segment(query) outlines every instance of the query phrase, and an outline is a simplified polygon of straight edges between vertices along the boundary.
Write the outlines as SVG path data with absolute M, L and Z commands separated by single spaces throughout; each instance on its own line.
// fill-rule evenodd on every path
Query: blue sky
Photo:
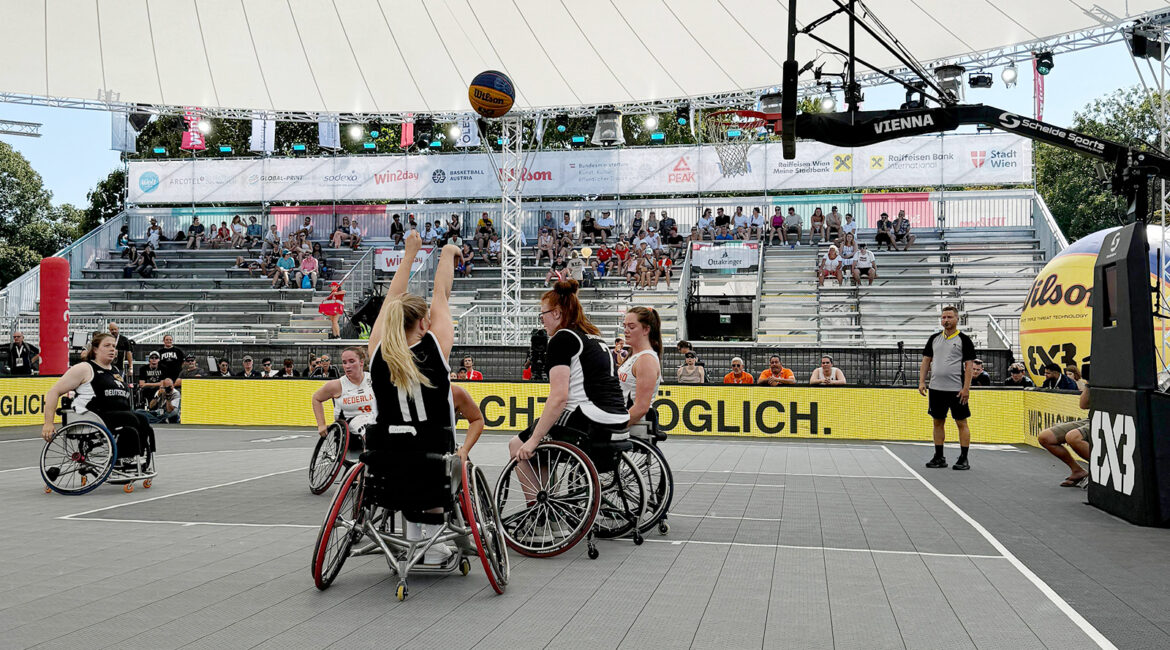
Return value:
M 120 163 L 117 153 L 109 150 L 111 116 L 106 112 L 49 108 L 0 103 L 0 118 L 43 123 L 41 138 L 0 136 L 28 159 L 53 195 L 54 203 L 72 203 L 79 207 L 87 206 L 86 193 Z M 1060 125 L 1070 125 L 1074 112 L 1080 110 L 1091 100 L 1119 88 L 1138 84 L 1139 80 L 1124 43 L 1117 43 L 1056 57 L 1054 67 L 1046 81 L 1045 121 Z M 996 86 L 982 90 L 967 89 L 966 102 L 984 103 L 1022 114 L 1032 114 L 1032 72 L 1030 64 L 1019 68 L 1018 84 L 1012 89 L 1004 88 L 998 69 L 992 70 Z M 902 103 L 904 94 L 899 86 L 866 89 L 865 109 L 895 108 Z

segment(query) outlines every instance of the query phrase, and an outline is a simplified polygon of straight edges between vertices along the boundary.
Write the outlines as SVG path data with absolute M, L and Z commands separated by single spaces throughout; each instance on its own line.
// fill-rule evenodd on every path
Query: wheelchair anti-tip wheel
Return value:
M 521 554 L 532 557 L 550 557 L 560 554 L 572 547 L 588 534 L 597 516 L 601 490 L 597 472 L 586 454 L 571 444 L 546 439 L 534 451 L 533 457 L 528 461 L 511 460 L 503 469 L 495 487 L 495 501 L 507 545 Z
M 322 526 L 315 544 L 311 568 L 315 584 L 320 591 L 326 589 L 336 577 L 349 554 L 355 542 L 361 537 L 362 495 L 364 484 L 364 464 L 359 462 L 354 465 L 343 479 Z
M 647 505 L 639 521 L 639 531 L 645 533 L 657 526 L 660 534 L 665 535 L 669 530 L 669 525 L 666 519 L 673 497 L 674 482 L 671 469 L 663 453 L 657 446 L 631 436 L 630 442 L 634 445 L 632 451 L 627 453 L 641 471 L 647 488 Z
M 324 436 L 319 437 L 312 458 L 309 468 L 309 483 L 312 494 L 319 495 L 328 490 L 342 470 L 348 447 L 349 438 L 348 427 L 344 421 L 338 421 L 329 425 Z
M 601 503 L 596 522 L 596 536 L 605 539 L 619 538 L 632 533 L 635 544 L 641 544 L 642 540 L 638 527 L 641 518 L 647 506 L 647 491 L 641 470 L 627 452 L 619 455 L 615 470 L 600 474 L 601 490 Z
M 503 594 L 509 578 L 510 566 L 507 551 L 507 544 L 496 506 L 489 491 L 487 480 L 482 471 L 469 461 L 462 464 L 462 488 L 460 492 L 460 503 L 466 524 L 471 528 L 477 551 L 490 584 L 497 594 Z M 466 570 L 462 572 L 465 576 L 470 569 L 469 564 Z
M 84 494 L 96 488 L 106 481 L 112 471 L 117 452 L 115 437 L 105 426 L 92 422 L 77 422 L 60 428 L 44 446 L 40 460 L 40 472 L 47 488 L 60 494 L 73 495 Z

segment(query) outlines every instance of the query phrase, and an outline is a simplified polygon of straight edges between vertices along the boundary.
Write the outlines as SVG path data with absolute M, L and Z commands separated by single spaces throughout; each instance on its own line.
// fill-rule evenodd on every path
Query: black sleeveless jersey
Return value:
M 449 453 L 454 451 L 455 416 L 449 376 L 450 368 L 434 333 L 427 332 L 422 339 L 411 348 L 416 365 L 433 387 L 417 386 L 412 393 L 391 383 L 388 365 L 380 355 L 380 344 L 375 348 L 369 373 L 377 407 L 377 420 L 367 431 L 367 444 L 373 449 L 391 449 L 420 451 L 434 453 Z M 410 441 L 406 446 L 392 444 L 395 440 Z
M 568 400 L 565 411 L 578 410 L 592 422 L 603 425 L 622 425 L 629 420 L 613 357 L 604 340 L 580 330 L 566 328 L 556 331 L 549 340 L 546 358 L 546 367 L 550 371 L 557 366 L 564 365 L 570 367 L 570 380 Z
M 76 412 L 81 413 L 92 411 L 100 416 L 107 413 L 131 411 L 130 398 L 130 393 L 119 370 L 113 368 L 106 369 L 92 361 L 85 361 L 93 369 L 93 378 L 89 381 L 82 384 L 76 389 L 76 396 L 73 401 L 73 407 Z

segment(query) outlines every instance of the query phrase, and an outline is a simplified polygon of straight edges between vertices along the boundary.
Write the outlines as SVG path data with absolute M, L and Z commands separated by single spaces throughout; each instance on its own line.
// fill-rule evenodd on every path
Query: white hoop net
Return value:
M 723 176 L 731 177 L 745 174 L 749 172 L 747 158 L 751 145 L 755 142 L 757 130 L 765 125 L 766 121 L 762 114 L 751 111 L 722 111 L 707 115 L 703 119 L 704 140 L 713 145 L 720 160 L 720 170 Z

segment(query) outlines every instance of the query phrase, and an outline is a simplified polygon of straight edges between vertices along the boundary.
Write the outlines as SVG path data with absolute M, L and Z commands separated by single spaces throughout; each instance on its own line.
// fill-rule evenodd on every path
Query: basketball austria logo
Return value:
M 1132 494 L 1135 481 L 1134 448 L 1136 444 L 1136 433 L 1134 419 L 1129 415 L 1119 414 L 1115 416 L 1107 412 L 1093 411 L 1091 417 L 1090 437 L 1093 445 L 1089 466 L 1092 482 L 1128 496 Z

